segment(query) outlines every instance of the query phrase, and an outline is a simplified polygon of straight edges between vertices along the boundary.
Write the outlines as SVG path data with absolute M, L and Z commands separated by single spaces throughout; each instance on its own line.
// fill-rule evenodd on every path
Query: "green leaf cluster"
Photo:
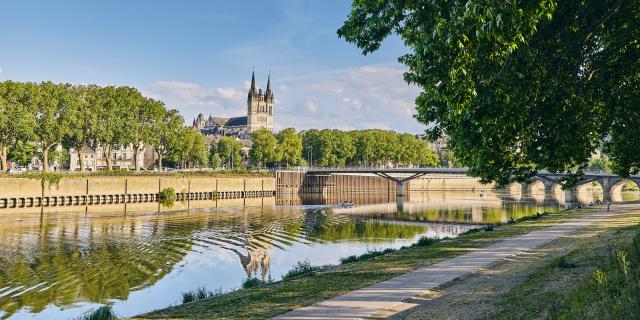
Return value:
M 361 49 L 364 55 L 377 50 L 384 39 L 393 34 L 401 38 L 410 52 L 398 59 L 407 67 L 404 80 L 421 87 L 422 91 L 416 100 L 418 120 L 427 125 L 431 140 L 446 133 L 450 138 L 448 146 L 462 165 L 470 168 L 470 174 L 504 185 L 512 181 L 526 181 L 539 170 L 579 172 L 587 166 L 593 152 L 604 143 L 615 173 L 624 176 L 640 172 L 640 18 L 640 0 L 568 1 L 539 0 L 533 1 L 512 0 L 498 1 L 449 1 L 433 0 L 403 1 L 355 0 L 353 9 L 338 34 Z
M 426 166 L 438 166 L 440 162 L 437 153 L 430 148 L 426 141 L 405 133 L 401 134 L 391 131 L 373 129 L 369 130 L 362 130 L 346 131 L 325 129 L 321 130 L 313 129 L 301 132 L 303 145 L 306 147 L 304 155 L 309 163 L 313 159 L 313 165 L 322 166 L 335 166 L 339 167 L 348 165 L 359 166 L 403 165 Z

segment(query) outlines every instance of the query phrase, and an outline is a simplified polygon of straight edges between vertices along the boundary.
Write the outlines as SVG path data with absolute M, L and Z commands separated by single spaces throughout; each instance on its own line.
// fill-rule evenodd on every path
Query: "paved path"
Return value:
M 331 319 L 335 320 L 362 319 L 392 314 L 412 307 L 416 305 L 405 300 L 422 295 L 427 291 L 435 288 L 462 276 L 475 272 L 484 267 L 508 257 L 534 249 L 558 238 L 572 234 L 587 226 L 611 216 L 614 212 L 610 213 L 599 212 L 568 220 L 557 225 L 516 237 L 507 239 L 493 245 L 456 257 L 442 261 L 421 269 L 327 300 L 278 316 L 272 319 L 293 319 L 297 320 L 312 319 Z

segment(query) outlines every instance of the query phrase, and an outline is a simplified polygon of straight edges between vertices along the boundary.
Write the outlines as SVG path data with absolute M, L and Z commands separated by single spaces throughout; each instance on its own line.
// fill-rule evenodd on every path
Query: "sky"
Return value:
M 65 82 L 77 84 L 121 85 L 134 86 L 148 96 L 164 101 L 168 107 L 178 109 L 189 124 L 198 113 L 216 116 L 233 116 L 246 115 L 246 97 L 252 70 L 255 70 L 257 85 L 264 89 L 270 72 L 276 102 L 274 113 L 276 130 L 292 126 L 298 130 L 314 128 L 361 129 L 368 128 L 389 129 L 402 132 L 421 133 L 425 127 L 414 119 L 414 101 L 420 89 L 406 84 L 402 77 L 405 68 L 396 60 L 408 51 L 397 37 L 389 38 L 377 52 L 364 56 L 358 48 L 337 37 L 336 32 L 350 13 L 350 0 L 168 1 L 164 0 L 108 1 L 61 0 L 57 1 L 3 0 L 0 7 L 0 80 Z

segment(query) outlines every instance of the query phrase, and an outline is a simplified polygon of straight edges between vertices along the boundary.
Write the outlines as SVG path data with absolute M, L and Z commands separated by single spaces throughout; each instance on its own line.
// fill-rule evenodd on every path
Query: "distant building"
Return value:
M 427 140 L 426 135 L 422 134 L 418 134 L 420 135 L 416 135 L 416 138 L 426 140 L 429 146 L 438 154 L 441 164 L 442 165 L 448 165 L 446 159 L 444 159 L 443 155 L 448 149 L 448 144 L 449 138 L 448 136 L 443 134 L 443 135 L 434 141 L 432 142 Z
M 201 131 L 204 135 L 227 136 L 235 136 L 241 139 L 248 139 L 252 133 L 260 129 L 273 130 L 273 115 L 275 99 L 271 87 L 270 74 L 268 77 L 267 87 L 264 92 L 260 89 L 256 90 L 255 75 L 253 72 L 252 75 L 251 86 L 248 93 L 247 104 L 247 116 L 237 117 L 214 117 L 210 115 L 207 119 L 203 114 L 199 114 L 193 121 L 192 127 Z
M 110 157 L 112 161 L 112 169 L 118 169 L 131 170 L 135 169 L 134 155 L 134 151 L 131 145 L 126 146 L 122 146 L 116 150 L 112 150 L 111 154 L 107 155 L 102 147 L 93 148 L 85 146 L 78 151 L 73 149 L 70 150 L 70 156 L 69 171 L 80 171 L 80 157 L 84 158 L 84 163 L 85 171 L 107 170 L 107 157 Z M 138 156 L 138 163 L 140 168 L 147 169 L 153 166 L 155 161 L 155 153 L 151 147 L 146 147 L 140 150 Z

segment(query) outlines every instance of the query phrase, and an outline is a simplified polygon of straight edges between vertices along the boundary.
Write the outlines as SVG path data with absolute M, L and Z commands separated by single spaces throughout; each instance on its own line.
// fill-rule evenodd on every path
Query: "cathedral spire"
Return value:
M 270 73 L 269 71 L 268 77 L 267 90 L 266 88 L 267 92 L 271 92 L 271 84 L 270 77 Z
M 256 87 L 255 82 L 255 72 L 253 69 L 252 73 L 252 77 L 251 86 L 250 90 L 253 91 L 255 91 Z

